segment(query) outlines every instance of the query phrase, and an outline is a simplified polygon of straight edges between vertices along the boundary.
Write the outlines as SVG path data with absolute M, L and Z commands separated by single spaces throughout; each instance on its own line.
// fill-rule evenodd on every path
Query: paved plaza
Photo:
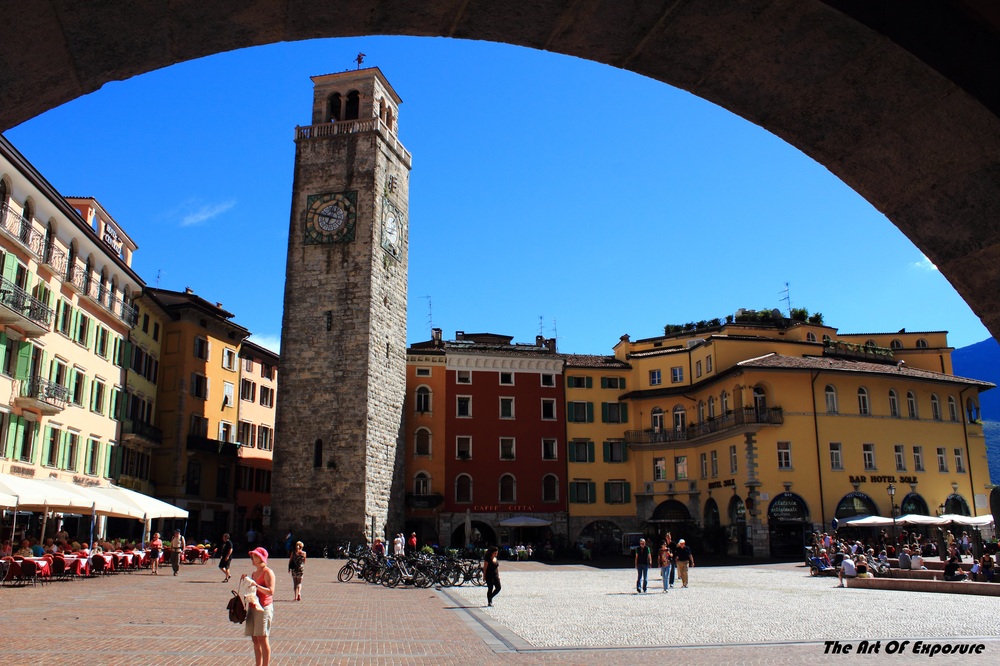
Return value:
M 910 663 L 931 657 L 910 653 L 915 640 L 942 644 L 984 643 L 982 654 L 960 657 L 963 664 L 995 663 L 1000 652 L 996 598 L 836 588 L 835 578 L 809 578 L 806 568 L 791 564 L 692 568 L 690 588 L 662 592 L 658 570 L 652 571 L 648 594 L 636 595 L 632 569 L 602 569 L 579 565 L 548 565 L 533 563 L 501 563 L 503 590 L 492 608 L 485 608 L 485 588 L 387 589 L 361 582 L 337 583 L 335 574 L 343 561 L 313 559 L 307 563 L 302 602 L 290 602 L 291 587 L 283 559 L 273 559 L 278 582 L 273 633 L 274 664 L 576 664 L 609 663 L 651 664 L 682 660 L 687 664 L 839 663 L 846 655 L 826 653 L 824 641 L 837 639 L 857 652 L 862 640 L 881 640 L 880 654 L 865 656 L 866 660 Z M 183 566 L 180 576 L 135 573 L 87 580 L 59 581 L 36 587 L 0 589 L 0 662 L 14 664 L 49 662 L 64 664 L 253 664 L 250 640 L 226 618 L 225 607 L 232 585 L 223 583 L 213 563 Z M 884 654 L 890 640 L 911 640 L 905 654 Z M 959 657 L 938 655 L 933 663 L 954 663 Z M 248 560 L 238 560 L 234 571 L 250 571 Z

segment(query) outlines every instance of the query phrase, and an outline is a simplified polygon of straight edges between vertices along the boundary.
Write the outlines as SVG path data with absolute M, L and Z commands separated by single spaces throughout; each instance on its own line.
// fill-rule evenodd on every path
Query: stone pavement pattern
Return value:
M 307 563 L 302 602 L 291 602 L 291 584 L 282 559 L 272 560 L 279 581 L 272 644 L 275 664 L 584 664 L 601 663 L 660 664 L 681 659 L 687 664 L 760 664 L 843 663 L 843 656 L 824 654 L 821 638 L 852 639 L 868 633 L 886 638 L 988 635 L 986 656 L 992 664 L 1000 652 L 995 614 L 987 599 L 906 593 L 899 599 L 871 591 L 834 589 L 831 579 L 811 580 L 796 566 L 694 568 L 691 589 L 643 595 L 628 594 L 634 580 L 631 570 L 602 570 L 573 565 L 551 567 L 534 563 L 502 564 L 504 591 L 493 608 L 484 609 L 484 588 L 452 588 L 445 591 L 383 588 L 360 582 L 336 583 L 337 560 L 311 560 Z M 226 618 L 225 605 L 234 585 L 221 583 L 221 573 L 211 564 L 183 566 L 180 577 L 139 573 L 76 581 L 58 581 L 35 588 L 0 588 L 0 659 L 3 663 L 116 664 L 253 664 L 250 640 Z M 879 617 L 886 608 L 908 620 L 872 627 L 865 617 Z M 809 633 L 793 629 L 800 618 L 824 616 L 828 630 L 809 620 Z M 706 646 L 682 645 L 707 642 L 723 636 L 729 644 Z M 234 572 L 250 571 L 248 560 L 237 560 Z M 962 658 L 962 664 L 985 663 L 986 658 Z M 792 622 L 774 621 L 778 610 Z

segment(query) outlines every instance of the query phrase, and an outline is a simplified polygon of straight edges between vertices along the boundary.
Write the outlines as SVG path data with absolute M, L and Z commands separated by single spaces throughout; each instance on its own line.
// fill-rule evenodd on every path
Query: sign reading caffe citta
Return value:
M 105 224 L 103 238 L 104 242 L 112 248 L 117 254 L 121 253 L 123 242 L 120 238 L 117 231 L 110 224 Z

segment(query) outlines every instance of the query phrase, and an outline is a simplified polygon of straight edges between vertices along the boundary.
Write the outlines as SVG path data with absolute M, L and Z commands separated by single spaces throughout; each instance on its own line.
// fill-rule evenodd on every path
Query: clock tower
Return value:
M 278 397 L 272 483 L 271 532 L 282 536 L 289 531 L 303 540 L 358 540 L 402 529 L 403 486 L 402 469 L 402 416 L 405 391 L 408 216 L 408 187 L 411 156 L 397 138 L 399 98 L 378 67 L 313 77 L 314 93 L 311 125 L 295 128 L 296 149 L 285 285 L 280 364 L 281 390 Z

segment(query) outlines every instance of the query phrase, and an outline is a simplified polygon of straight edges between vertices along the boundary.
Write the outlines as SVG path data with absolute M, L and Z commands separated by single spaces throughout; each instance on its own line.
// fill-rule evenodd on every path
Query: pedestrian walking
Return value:
M 159 533 L 154 533 L 149 545 L 150 547 L 150 559 L 152 572 L 152 575 L 158 575 L 160 554 L 163 547 L 163 544 Z
M 174 576 L 178 575 L 180 565 L 186 546 L 186 541 L 179 529 L 175 529 L 171 541 L 171 564 Z
M 648 571 L 652 561 L 650 548 L 646 545 L 646 541 L 644 538 L 639 540 L 639 545 L 636 550 L 635 559 L 635 564 L 637 572 L 636 588 L 638 593 L 642 593 L 647 591 L 648 579 Z
M 677 568 L 676 563 L 676 558 L 675 545 L 673 542 L 671 532 L 666 532 L 665 541 L 670 552 L 669 587 L 674 587 Z
M 492 600 L 501 592 L 501 586 L 499 574 L 498 549 L 496 546 L 491 546 L 486 553 L 483 564 L 484 577 L 487 587 L 487 596 L 488 606 L 492 606 Z
M 234 547 L 229 534 L 225 533 L 222 537 L 222 542 L 219 554 L 220 558 L 219 565 L 219 569 L 223 572 L 225 577 L 222 582 L 228 582 L 231 577 L 230 567 L 233 555 Z
M 676 559 L 678 570 L 678 575 L 681 580 L 683 589 L 688 587 L 688 568 L 694 566 L 694 560 L 693 555 L 690 549 L 687 545 L 685 539 L 680 539 L 674 553 Z
M 242 574 L 241 582 L 248 581 L 256 595 L 255 603 L 249 605 L 245 626 L 245 635 L 252 638 L 256 666 L 269 666 L 271 653 L 269 642 L 269 634 L 273 618 L 273 597 L 276 579 L 274 572 L 267 566 L 268 552 L 264 547 L 258 547 L 249 553 L 255 569 L 251 574 Z
M 416 554 L 417 550 L 417 536 L 415 532 L 412 532 L 407 542 L 410 550 L 411 554 Z
M 667 593 L 669 589 L 669 580 L 672 567 L 671 566 L 671 559 L 672 555 L 669 547 L 666 541 L 660 547 L 658 558 L 663 588 L 663 592 Z
M 306 553 L 303 549 L 304 543 L 298 540 L 294 545 L 294 549 L 289 558 L 288 570 L 292 576 L 293 584 L 294 601 L 301 601 L 301 589 L 303 573 L 303 567 L 307 558 Z

